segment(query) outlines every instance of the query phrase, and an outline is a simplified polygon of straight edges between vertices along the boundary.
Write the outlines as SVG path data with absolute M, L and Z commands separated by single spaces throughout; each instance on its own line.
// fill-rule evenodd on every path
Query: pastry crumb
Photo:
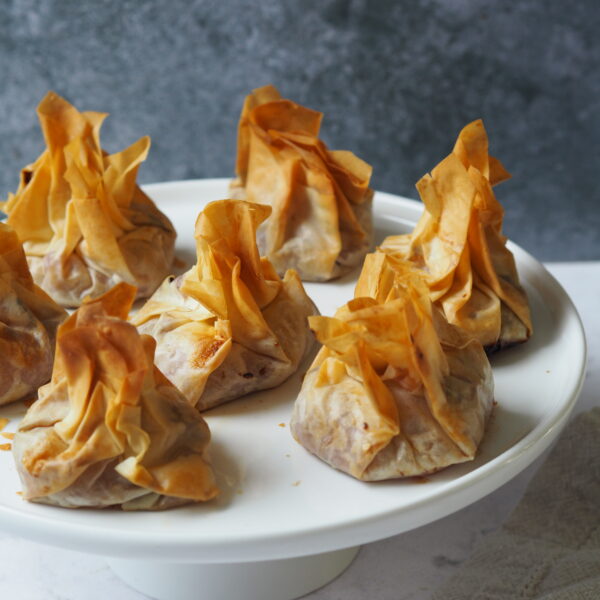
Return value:
M 4 417 L 3 417 L 1 418 L 0 419 L 0 431 L 4 429 L 9 422 L 9 419 Z
M 300 485 L 301 481 L 302 480 L 299 480 L 292 483 L 292 486 L 296 487 Z
M 3 443 L 5 444 L 0 444 L 0 451 L 9 451 L 12 449 L 12 445 L 9 443 Z
M 280 423 L 277 425 L 282 428 L 284 428 L 286 426 L 284 422 Z
M 12 440 L 14 439 L 15 434 L 11 432 L 4 432 L 0 433 L 1 436 L 7 439 Z

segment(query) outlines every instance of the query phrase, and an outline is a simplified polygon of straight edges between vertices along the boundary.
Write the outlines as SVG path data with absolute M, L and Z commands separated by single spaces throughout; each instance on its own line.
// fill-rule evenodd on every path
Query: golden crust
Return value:
M 272 210 L 268 206 L 237 200 L 221 200 L 208 204 L 196 221 L 197 264 L 180 278 L 167 280 L 132 319 L 141 331 L 154 336 L 157 341 L 157 364 L 194 405 L 203 410 L 254 391 L 278 385 L 296 370 L 301 360 L 313 348 L 312 338 L 306 318 L 316 310 L 295 273 L 291 270 L 281 280 L 267 258 L 259 256 L 256 241 L 256 231 Z
M 271 206 L 272 214 L 259 231 L 258 237 L 261 254 L 266 255 L 281 275 L 289 268 L 294 268 L 303 280 L 325 281 L 341 275 L 358 265 L 370 247 L 372 234 L 371 206 L 373 193 L 369 186 L 372 168 L 352 153 L 345 151 L 330 151 L 318 137 L 322 114 L 282 98 L 272 85 L 252 91 L 245 100 L 239 124 L 236 170 L 237 178 L 230 187 L 233 197 Z
M 124 508 L 159 508 L 191 501 L 204 501 L 213 498 L 218 492 L 205 452 L 210 439 L 209 426 L 153 364 L 155 342 L 150 336 L 139 335 L 134 326 L 122 320 L 130 308 L 136 292 L 134 287 L 121 283 L 99 299 L 87 301 L 59 328 L 56 359 L 51 382 L 39 390 L 39 398 L 31 407 L 22 422 L 14 441 L 15 456 L 26 499 L 68 507 L 120 505 Z
M 411 235 L 387 237 L 379 249 L 399 261 L 408 261 L 420 269 L 433 301 L 442 308 L 449 322 L 459 326 L 490 349 L 526 341 L 532 333 L 532 324 L 527 296 L 520 284 L 513 255 L 506 247 L 506 239 L 502 233 L 503 210 L 492 190 L 492 186 L 510 177 L 499 161 L 488 154 L 488 139 L 481 120 L 468 124 L 460 133 L 453 152 L 417 183 L 417 188 L 425 206 L 425 211 Z
M 384 253 L 368 254 L 357 289 L 357 297 L 338 310 L 334 318 L 310 317 L 310 325 L 323 347 L 310 367 L 295 405 L 291 425 L 293 435 L 302 445 L 333 466 L 363 480 L 375 480 L 424 474 L 474 457 L 491 409 L 493 390 L 491 367 L 480 344 L 449 324 L 438 310 L 432 306 L 419 274 L 412 268 L 397 268 Z
M 105 114 L 90 112 L 80 113 L 65 100 L 50 91 L 37 108 L 47 148 L 33 164 L 23 169 L 19 188 L 3 205 L 3 210 L 8 213 L 8 222 L 17 232 L 23 242 L 34 280 L 63 306 L 78 306 L 85 296 L 98 296 L 120 281 L 138 286 L 139 297 L 149 296 L 168 273 L 173 258 L 175 231 L 169 221 L 135 183 L 138 169 L 147 155 L 150 145 L 149 137 L 142 138 L 121 152 L 109 156 L 101 149 L 99 135 Z
M 52 368 L 56 330 L 61 321 L 67 317 L 66 312 L 59 306 L 40 288 L 33 282 L 22 246 L 15 231 L 8 224 L 0 223 L 0 321 L 2 325 L 0 329 L 0 405 L 22 399 L 36 392 L 38 387 L 50 379 Z

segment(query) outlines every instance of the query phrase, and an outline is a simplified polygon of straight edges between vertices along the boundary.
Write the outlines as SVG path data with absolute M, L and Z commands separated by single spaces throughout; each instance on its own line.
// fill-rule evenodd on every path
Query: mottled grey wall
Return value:
M 143 182 L 232 174 L 235 150 L 235 127 L 243 98 L 250 89 L 270 82 L 278 86 L 284 95 L 325 113 L 322 138 L 332 147 L 350 149 L 374 165 L 374 187 L 415 197 L 414 182 L 449 152 L 458 131 L 467 121 L 483 116 L 491 138 L 492 150 L 515 176 L 496 190 L 506 209 L 506 233 L 543 260 L 600 258 L 600 196 L 597 183 L 600 164 L 600 9 L 599 0 L 563 1 L 521 0 L 409 0 L 212 1 L 118 1 L 0 0 L 0 194 L 15 188 L 19 167 L 35 158 L 42 146 L 34 107 L 50 87 L 81 108 L 112 113 L 103 130 L 104 147 L 113 152 L 145 134 L 151 134 L 154 146 L 140 176 Z

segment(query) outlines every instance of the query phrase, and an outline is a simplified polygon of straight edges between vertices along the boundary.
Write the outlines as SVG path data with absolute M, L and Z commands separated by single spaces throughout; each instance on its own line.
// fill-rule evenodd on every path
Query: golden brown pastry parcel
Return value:
M 245 100 L 239 124 L 236 170 L 237 178 L 231 185 L 232 197 L 272 206 L 272 215 L 258 230 L 258 243 L 261 254 L 267 256 L 279 274 L 293 267 L 304 281 L 325 281 L 339 276 L 360 264 L 371 245 L 372 231 L 372 191 L 369 186 L 372 168 L 349 151 L 330 151 L 318 137 L 322 114 L 282 98 L 274 86 L 266 86 L 253 91 Z
M 513 255 L 506 247 L 506 239 L 502 233 L 503 209 L 495 197 L 492 186 L 510 177 L 499 161 L 488 154 L 488 138 L 481 119 L 466 126 L 460 133 L 453 152 L 417 183 L 417 188 L 425 206 L 425 211 L 411 235 L 389 236 L 379 248 L 400 261 L 409 261 L 420 269 L 429 289 L 431 298 L 444 312 L 449 322 L 459 326 L 482 343 L 489 351 L 526 341 L 532 333 L 532 324 L 527 296 L 520 284 Z
M 13 443 L 13 451 L 25 499 L 65 507 L 96 507 L 119 506 L 125 510 L 160 509 L 187 503 L 209 500 L 218 493 L 212 470 L 205 457 L 210 435 L 207 423 L 153 364 L 155 342 L 150 336 L 140 335 L 134 326 L 124 321 L 135 297 L 135 288 L 122 282 L 106 294 L 92 301 L 87 301 L 59 327 L 56 357 L 51 382 L 40 389 L 38 400 L 31 406 L 20 425 Z
M 35 393 L 39 386 L 49 381 L 52 370 L 56 330 L 58 326 L 67 316 L 65 310 L 60 307 L 40 288 L 33 282 L 22 246 L 14 230 L 4 223 L 0 223 L 0 405 L 22 399 Z
M 407 270 L 395 270 L 386 254 L 376 253 L 367 256 L 357 291 L 358 296 L 338 310 L 335 317 L 310 317 L 310 325 L 323 346 L 307 373 L 295 405 L 290 426 L 294 437 L 307 449 L 332 466 L 362 480 L 371 481 L 427 474 L 453 464 L 473 459 L 482 437 L 493 399 L 493 383 L 491 367 L 481 344 L 447 322 L 442 313 L 432 305 L 420 278 Z
M 99 296 L 120 281 L 138 286 L 138 297 L 148 297 L 169 273 L 173 257 L 175 232 L 170 222 L 136 184 L 136 177 L 139 166 L 146 157 L 150 146 L 149 137 L 142 138 L 121 152 L 109 155 L 101 149 L 99 135 L 105 114 L 93 112 L 79 113 L 69 102 L 50 91 L 41 102 L 37 110 L 47 148 L 35 162 L 23 169 L 18 190 L 3 205 L 3 210 L 8 213 L 8 222 L 17 232 L 23 243 L 33 278 L 47 293 L 64 306 L 78 306 L 85 296 Z
M 184 394 L 192 404 L 203 410 L 252 392 L 277 386 L 297 370 L 301 361 L 314 347 L 314 339 L 308 327 L 307 317 L 316 313 L 316 308 L 306 293 L 296 271 L 288 270 L 282 281 L 267 258 L 260 258 L 256 244 L 256 230 L 272 210 L 267 206 L 236 200 L 221 200 L 208 204 L 197 219 L 195 233 L 197 244 L 197 264 L 181 277 L 167 279 L 133 318 L 140 331 L 152 335 L 157 341 L 156 361 L 160 369 Z

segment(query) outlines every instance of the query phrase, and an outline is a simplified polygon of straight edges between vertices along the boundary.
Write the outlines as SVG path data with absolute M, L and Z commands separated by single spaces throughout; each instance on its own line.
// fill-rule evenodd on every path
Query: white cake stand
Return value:
M 497 406 L 476 460 L 419 480 L 362 483 L 334 470 L 306 452 L 291 437 L 288 426 L 291 407 L 300 386 L 300 372 L 275 390 L 249 396 L 205 413 L 213 435 L 212 456 L 222 492 L 217 501 L 158 513 L 126 513 L 110 510 L 69 510 L 23 502 L 17 494 L 20 486 L 10 452 L 0 453 L 0 527 L 7 532 L 44 543 L 107 556 L 113 570 L 128 584 L 158 600 L 287 600 L 301 596 L 333 579 L 351 563 L 359 545 L 410 530 L 454 512 L 488 494 L 522 471 L 552 443 L 565 423 L 582 384 L 585 365 L 585 340 L 580 320 L 568 296 L 541 264 L 513 244 L 519 271 L 531 302 L 535 333 L 529 342 L 493 357 Z M 206 202 L 227 197 L 227 179 L 156 184 L 144 188 L 176 224 L 179 255 L 193 263 L 195 254 L 192 230 L 196 216 Z M 379 192 L 375 198 L 376 242 L 389 234 L 407 231 L 419 217 L 421 204 Z M 352 297 L 355 274 L 335 282 L 305 286 L 325 315 Z M 0 415 L 13 418 L 7 430 L 13 430 L 26 409 L 20 404 L 0 409 Z

